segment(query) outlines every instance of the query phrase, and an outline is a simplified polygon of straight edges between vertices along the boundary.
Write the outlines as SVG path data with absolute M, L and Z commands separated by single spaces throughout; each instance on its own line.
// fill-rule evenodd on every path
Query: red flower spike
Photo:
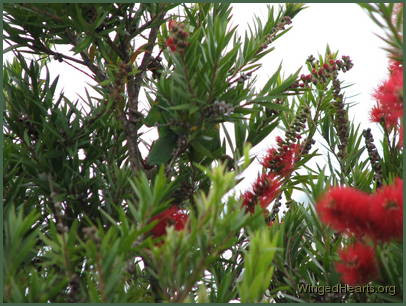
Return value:
M 183 230 L 188 219 L 188 215 L 183 212 L 176 206 L 173 206 L 151 218 L 151 221 L 160 220 L 151 231 L 151 234 L 156 238 L 166 234 L 166 228 L 169 226 L 174 226 L 175 230 L 179 231 Z
M 371 203 L 369 213 L 369 217 L 373 231 L 371 235 L 374 240 L 381 241 L 388 241 L 394 239 L 401 240 L 403 235 L 403 181 L 397 177 L 393 185 L 384 186 L 377 190 L 375 194 L 371 196 Z
M 398 124 L 403 115 L 403 68 L 399 62 L 393 62 L 390 67 L 390 78 L 381 85 L 375 92 L 373 96 L 377 101 L 377 104 L 373 110 L 372 109 L 371 118 L 373 122 L 377 122 L 378 117 L 376 113 L 378 112 L 377 109 L 380 109 L 379 118 L 383 118 L 387 129 L 395 128 L 398 127 Z
M 173 52 L 176 51 L 177 48 L 173 37 L 169 37 L 168 39 L 167 37 L 166 44 Z
M 329 65 L 325 63 L 324 62 L 323 67 L 324 69 L 328 70 L 329 69 Z
M 276 195 L 279 190 L 281 184 L 275 177 L 275 175 L 271 174 L 263 174 L 259 179 L 260 183 L 265 185 L 266 186 L 263 190 L 261 194 L 259 194 L 259 198 L 261 207 L 265 208 L 275 199 Z
M 377 106 L 374 106 L 371 111 L 370 114 L 370 120 L 373 122 L 379 123 L 384 122 L 385 114 L 382 109 Z
M 377 278 L 378 272 L 378 266 L 375 257 L 375 252 L 371 247 L 358 242 L 351 246 L 346 249 L 339 251 L 339 255 L 341 259 L 341 262 L 336 263 L 336 269 L 341 275 L 341 280 L 345 283 L 352 286 L 355 285 L 362 285 L 367 283 Z
M 174 27 L 176 27 L 178 23 L 174 20 L 170 20 L 168 23 L 168 27 L 169 31 L 173 31 L 174 29 Z
M 263 167 L 268 168 L 271 166 L 272 161 L 276 159 L 277 157 L 277 153 L 278 153 L 277 149 L 273 148 L 269 148 L 267 152 L 267 155 L 262 159 L 261 164 Z
M 243 205 L 246 209 L 246 212 L 253 213 L 254 213 L 255 209 L 255 194 L 254 194 L 250 191 L 246 191 L 242 196 L 243 200 L 242 207 Z
M 176 21 L 172 20 L 168 22 L 168 28 L 171 33 L 170 37 L 168 37 L 166 41 L 166 45 L 174 52 L 176 51 L 179 53 L 183 53 L 188 44 L 187 37 L 188 39 L 189 34 L 185 29 L 185 24 L 181 23 L 177 23 Z
M 320 217 L 321 221 L 337 231 L 342 232 L 349 232 L 359 236 L 370 233 L 370 225 L 368 222 L 369 195 L 349 187 L 333 187 L 317 202 L 317 211 Z
M 293 143 L 291 144 L 284 144 L 282 138 L 278 136 L 276 139 L 277 144 L 279 148 L 278 149 L 272 148 L 268 149 L 267 153 L 261 162 L 262 166 L 269 169 L 271 173 L 284 177 L 288 176 L 293 170 L 301 150 L 301 145 Z
M 340 232 L 346 232 L 359 237 L 367 236 L 378 242 L 386 242 L 394 239 L 398 240 L 402 240 L 403 236 L 403 181 L 397 177 L 393 185 L 384 186 L 377 190 L 376 193 L 369 195 L 349 187 L 333 187 L 317 202 L 317 211 L 320 217 L 321 221 Z
M 274 200 L 279 190 L 281 184 L 274 174 L 271 173 L 269 174 L 264 173 L 258 177 L 256 181 L 252 187 L 252 191 L 247 191 L 242 195 L 243 201 L 242 206 L 246 207 L 246 211 L 250 213 L 254 213 L 255 209 L 255 205 L 259 204 L 264 209 Z

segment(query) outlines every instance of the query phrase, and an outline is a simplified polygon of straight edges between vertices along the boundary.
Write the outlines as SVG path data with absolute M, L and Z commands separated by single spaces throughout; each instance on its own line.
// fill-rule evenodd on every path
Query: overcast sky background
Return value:
M 287 76 L 303 66 L 307 57 L 311 54 L 317 57 L 319 53 L 323 55 L 328 43 L 332 51 L 339 50 L 339 57 L 349 54 L 355 66 L 348 72 L 339 76 L 346 84 L 353 84 L 353 86 L 345 90 L 346 102 L 358 103 L 350 113 L 350 118 L 361 124 L 362 129 L 370 127 L 377 136 L 380 132 L 377 125 L 369 122 L 369 112 L 375 102 L 371 96 L 374 90 L 388 75 L 387 66 L 388 62 L 387 55 L 382 49 L 383 43 L 374 33 L 382 34 L 382 30 L 377 27 L 370 19 L 365 11 L 355 4 L 306 4 L 307 8 L 301 12 L 293 19 L 292 28 L 289 32 L 272 44 L 276 49 L 262 59 L 263 67 L 257 72 L 258 86 L 264 84 L 277 68 L 282 60 L 284 76 Z M 52 78 L 60 76 L 59 85 L 69 99 L 76 100 L 79 94 L 85 98 L 84 89 L 91 80 L 85 75 L 66 64 L 52 61 L 49 66 Z M 254 14 L 265 20 L 267 13 L 266 4 L 240 4 L 233 4 L 233 23 L 240 26 L 238 30 L 241 36 L 252 22 Z M 254 163 L 246 173 L 246 180 L 239 184 L 238 190 L 245 190 L 256 177 L 260 167 L 258 163 Z M 252 150 L 252 153 L 261 156 L 265 153 L 265 149 L 275 144 L 275 134 L 272 134 Z M 14 56 L 11 52 L 2 57 L 7 61 Z M 157 137 L 156 133 L 151 137 Z M 3 48 L 7 47 L 4 43 Z

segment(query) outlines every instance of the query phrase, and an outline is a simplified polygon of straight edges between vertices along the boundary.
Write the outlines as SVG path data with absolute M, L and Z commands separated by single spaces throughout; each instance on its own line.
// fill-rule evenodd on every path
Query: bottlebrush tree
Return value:
M 362 131 L 349 118 L 343 76 L 349 69 L 356 69 L 349 55 L 326 49 L 323 55 L 309 55 L 303 70 L 284 78 L 281 65 L 260 89 L 255 82 L 262 69 L 259 61 L 272 51 L 274 41 L 281 39 L 295 23 L 295 16 L 304 9 L 301 3 L 269 7 L 266 23 L 256 18 L 244 38 L 231 26 L 232 7 L 224 3 L 172 4 L 167 3 L 71 4 L 4 4 L 5 51 L 14 53 L 14 60 L 3 65 L 4 124 L 4 302 L 250 302 L 364 302 L 403 301 L 402 246 L 403 231 L 402 154 L 403 77 L 402 44 L 403 6 L 399 4 L 361 4 L 373 19 L 387 30 L 386 41 L 392 62 L 388 79 L 373 94 L 377 104 L 371 112 L 371 123 L 382 126 L 383 141 L 376 143 L 370 129 Z M 74 102 L 57 90 L 58 78 L 48 67 L 53 60 L 65 63 L 87 75 L 94 85 Z M 240 194 L 233 191 L 255 157 L 249 150 L 279 128 L 284 133 L 260 158 L 262 169 L 253 185 Z M 376 291 L 344 291 L 320 293 L 302 289 L 308 285 L 327 288 L 338 284 L 367 285 Z M 295 191 L 305 192 L 310 203 L 301 203 L 293 196 Z M 317 155 L 327 161 L 324 167 L 309 166 Z M 316 136 L 322 136 L 326 152 L 322 152 Z M 148 130 L 157 132 L 157 139 L 151 140 Z M 283 204 L 288 209 L 282 214 L 279 209 Z M 395 289 L 381 291 L 383 285 Z

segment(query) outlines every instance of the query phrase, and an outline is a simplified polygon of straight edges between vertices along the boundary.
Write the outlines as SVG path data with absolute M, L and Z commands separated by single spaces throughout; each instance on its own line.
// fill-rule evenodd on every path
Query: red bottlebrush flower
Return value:
M 301 149 L 301 145 L 292 143 L 288 145 L 283 145 L 283 140 L 278 136 L 277 141 L 279 149 L 272 148 L 268 149 L 267 154 L 262 160 L 261 163 L 264 167 L 269 169 L 273 173 L 285 177 L 289 175 L 293 171 L 295 163 L 296 162 Z
M 326 63 L 324 63 L 323 66 L 324 69 L 328 70 L 329 69 L 329 65 Z
M 175 230 L 179 231 L 183 230 L 188 219 L 188 215 L 183 212 L 176 206 L 173 206 L 165 210 L 152 218 L 151 217 L 151 221 L 160 220 L 151 231 L 152 235 L 156 238 L 166 234 L 166 228 L 169 226 L 174 226 Z
M 349 187 L 333 187 L 317 202 L 317 211 L 320 217 L 321 221 L 328 225 L 332 228 L 340 232 L 349 232 L 359 236 L 361 236 L 370 232 L 368 220 L 369 195 Z
M 268 148 L 267 155 L 262 159 L 261 164 L 262 166 L 266 168 L 270 168 L 271 163 L 274 161 L 279 159 L 279 157 L 277 157 L 278 151 L 278 150 L 274 148 L 270 148 L 269 150 Z
M 255 210 L 255 206 L 258 202 L 264 210 L 275 198 L 279 190 L 281 183 L 276 177 L 276 175 L 271 173 L 266 175 L 265 173 L 258 177 L 256 181 L 252 187 L 252 191 L 247 191 L 242 195 L 243 201 L 242 206 L 244 206 L 247 212 L 253 213 Z
M 377 106 L 374 106 L 371 111 L 370 114 L 370 120 L 373 122 L 379 123 L 384 122 L 385 118 L 385 114 L 382 109 Z
M 377 100 L 377 106 L 373 110 L 374 113 L 379 112 L 375 109 L 380 109 L 380 116 L 383 117 L 385 124 L 388 129 L 392 128 L 397 127 L 399 120 L 403 115 L 403 66 L 397 62 L 393 62 L 390 67 L 390 78 L 386 81 L 380 86 L 378 88 L 372 96 Z M 371 113 L 372 121 L 376 122 L 377 118 L 375 114 Z
M 176 45 L 173 37 L 168 37 L 166 41 L 166 44 L 173 52 L 176 51 L 177 47 Z
M 177 51 L 179 53 L 183 53 L 188 44 L 187 37 L 188 39 L 189 33 L 183 29 L 185 29 L 185 24 L 181 23 L 177 23 L 176 21 L 172 20 L 168 22 L 168 27 L 171 34 L 166 40 L 166 44 L 173 52 Z
M 255 195 L 250 191 L 246 191 L 242 196 L 243 201 L 242 206 L 244 206 L 246 208 L 246 212 L 253 213 L 254 213 L 255 209 L 256 200 L 255 199 Z
M 261 207 L 266 208 L 276 197 L 278 191 L 281 184 L 275 177 L 273 174 L 264 174 L 260 177 L 259 177 L 256 183 L 253 187 L 254 191 L 259 189 L 263 192 L 259 193 L 258 192 Z
M 330 65 L 334 65 L 335 64 L 335 60 L 331 59 L 329 61 Z
M 277 136 L 276 139 L 277 144 L 280 146 L 284 145 L 283 144 L 283 139 L 279 136 Z
M 172 32 L 177 25 L 178 23 L 174 20 L 170 20 L 168 23 L 168 27 L 169 31 L 170 31 Z
M 376 241 L 389 241 L 393 239 L 401 240 L 403 236 L 403 193 L 402 191 L 403 181 L 397 177 L 394 184 L 382 187 L 374 194 L 370 195 L 349 187 L 333 187 L 321 198 L 317 205 L 317 211 L 320 217 L 321 221 L 338 231 L 343 232 L 348 232 L 360 237 L 365 235 L 370 237 Z
M 336 263 L 336 269 L 341 275 L 341 280 L 345 283 L 349 285 L 362 285 L 367 283 L 373 280 L 377 277 L 378 273 L 378 266 L 375 257 L 375 252 L 371 247 L 358 242 L 351 246 L 346 249 L 339 251 L 339 255 L 341 259 L 341 262 Z
M 369 217 L 371 224 L 372 233 L 371 234 L 372 238 L 379 241 L 388 241 L 394 239 L 401 240 L 403 235 L 403 181 L 397 177 L 393 185 L 389 185 L 379 188 L 375 194 L 371 196 L 371 202 L 369 213 Z

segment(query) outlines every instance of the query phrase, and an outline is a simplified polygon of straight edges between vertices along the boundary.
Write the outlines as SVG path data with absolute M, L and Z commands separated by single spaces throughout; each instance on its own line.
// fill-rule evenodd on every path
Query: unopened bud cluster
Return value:
M 234 106 L 230 105 L 223 101 L 214 101 L 214 103 L 213 104 L 208 106 L 203 113 L 205 117 L 214 118 L 225 115 L 231 115 L 234 110 Z
M 288 209 L 297 203 L 293 200 L 291 199 L 290 199 L 286 201 L 285 205 L 287 209 Z
M 161 61 L 162 63 L 162 58 L 158 56 L 159 57 L 154 58 L 153 57 L 147 67 L 148 70 L 152 72 L 152 75 L 154 79 L 159 79 L 162 73 L 163 67 Z
M 301 138 L 301 132 L 305 129 L 307 116 L 310 112 L 310 111 L 309 107 L 305 107 L 302 111 L 299 112 L 294 121 L 291 125 L 287 130 L 285 134 L 286 136 L 286 140 L 285 140 L 288 144 L 294 142 L 299 141 Z
M 279 111 L 278 110 L 270 109 L 266 109 L 266 114 L 268 117 L 275 116 L 279 114 Z M 278 98 L 276 99 L 274 99 L 276 100 L 272 102 L 275 104 L 280 105 L 283 103 L 283 100 L 279 98 Z
M 346 149 L 348 144 L 349 130 L 349 123 L 347 113 L 343 100 L 344 100 L 344 96 L 341 93 L 341 84 L 336 75 L 334 77 L 332 82 L 333 86 L 333 100 L 334 98 L 333 104 L 335 108 L 335 112 L 334 123 L 337 133 L 340 140 L 340 144 L 338 146 L 339 151 L 337 155 L 340 159 L 345 158 L 346 154 Z
M 377 187 L 380 187 L 382 184 L 383 175 L 380 162 L 381 159 L 374 143 L 374 140 L 370 128 L 367 129 L 363 131 L 363 135 L 365 139 L 366 146 L 371 164 L 372 168 L 374 172 L 374 177 L 377 184 Z
M 241 73 L 239 78 L 236 81 L 239 83 L 243 83 L 251 77 L 252 73 L 253 72 L 250 72 L 246 74 L 245 73 Z
M 271 33 L 266 36 L 266 42 L 261 46 L 261 50 L 266 49 L 270 43 L 274 40 L 278 32 L 285 30 L 286 25 L 288 25 L 292 23 L 291 18 L 288 16 L 284 16 L 279 23 L 276 24 L 273 28 L 271 32 Z
M 194 186 L 195 185 L 191 183 L 186 181 L 178 188 L 173 192 L 173 197 L 175 202 L 180 203 L 186 199 L 193 197 L 193 195 L 196 191 Z
M 314 139 L 310 139 L 310 141 L 307 137 L 306 140 L 304 142 L 304 146 L 302 150 L 302 155 L 305 155 L 309 153 L 311 149 L 312 145 L 316 144 Z
M 319 83 L 324 83 L 329 80 L 337 78 L 339 71 L 346 72 L 352 68 L 353 64 L 349 56 L 342 56 L 342 60 L 337 60 L 331 59 L 326 62 L 322 64 L 318 61 L 315 60 L 314 56 L 310 55 L 307 60 L 311 67 L 311 73 L 306 75 L 302 74 L 299 79 L 295 83 L 291 85 L 291 89 L 302 88 L 309 88 L 311 84 L 317 85 Z
M 342 159 L 345 157 L 346 153 L 346 148 L 348 144 L 349 131 L 348 126 L 349 125 L 346 111 L 344 108 L 344 104 L 342 99 L 342 95 L 339 96 L 341 97 L 337 97 L 333 104 L 336 109 L 336 114 L 334 119 L 334 123 L 337 131 L 337 134 L 340 140 L 340 144 L 338 146 L 339 151 L 337 155 L 338 157 Z
M 36 126 L 32 120 L 31 121 L 27 114 L 21 114 L 17 119 L 18 123 L 22 125 L 27 130 L 28 134 L 31 138 L 32 141 L 34 141 L 38 139 L 39 135 L 38 128 L 37 130 Z
M 172 50 L 170 51 L 176 52 L 183 53 L 186 48 L 188 45 L 188 40 L 189 34 L 185 29 L 185 24 L 176 22 L 177 21 L 172 20 L 168 22 L 168 27 L 170 34 L 166 41 L 166 45 Z
M 269 216 L 270 221 L 275 221 L 276 217 L 278 214 L 282 203 L 281 202 L 282 196 L 280 195 L 275 201 Z
M 341 92 L 341 84 L 337 77 L 339 71 L 346 72 L 352 68 L 353 64 L 349 56 L 342 56 L 342 58 L 338 60 L 331 58 L 327 58 L 326 62 L 320 64 L 320 61 L 316 60 L 314 56 L 310 55 L 306 61 L 309 67 L 309 71 L 311 68 L 311 73 L 307 75 L 301 74 L 300 79 L 290 86 L 291 89 L 304 88 L 310 88 L 311 84 L 315 85 L 320 84 L 328 85 L 331 80 L 332 84 L 333 104 L 335 110 L 334 123 L 340 142 L 338 146 L 339 151 L 337 155 L 341 160 L 346 156 L 346 150 L 348 142 L 349 133 L 347 113 L 343 102 L 344 98 Z

